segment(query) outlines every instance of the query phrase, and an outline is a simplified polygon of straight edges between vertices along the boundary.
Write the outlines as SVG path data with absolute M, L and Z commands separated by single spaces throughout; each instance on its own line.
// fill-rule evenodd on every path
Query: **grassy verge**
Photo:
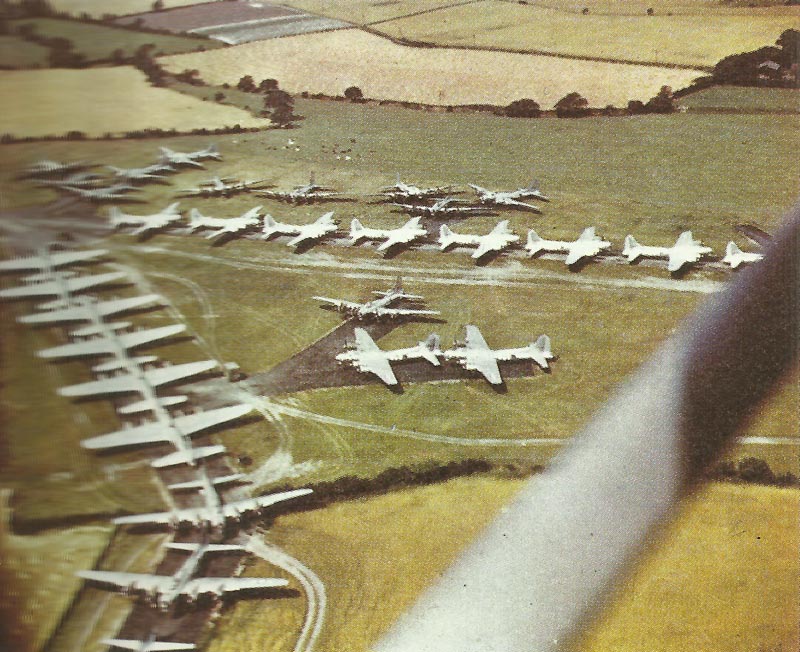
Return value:
M 739 87 L 734 86 L 721 86 L 706 89 L 681 98 L 679 104 L 686 107 L 691 111 L 708 111 L 752 113 L 762 112 L 769 113 L 800 113 L 800 91 L 793 89 Z

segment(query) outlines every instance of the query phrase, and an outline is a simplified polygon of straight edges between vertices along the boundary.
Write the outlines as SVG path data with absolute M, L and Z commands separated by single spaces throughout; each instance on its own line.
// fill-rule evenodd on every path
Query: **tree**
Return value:
M 280 105 L 273 110 L 270 116 L 273 124 L 280 128 L 289 128 L 293 122 L 299 119 L 299 117 L 293 113 L 293 109 L 291 105 Z
M 257 90 L 252 76 L 246 75 L 241 77 L 237 85 L 237 89 L 244 92 L 254 92 Z
M 110 56 L 111 61 L 116 65 L 123 65 L 125 62 L 125 53 L 123 49 L 118 48 L 113 51 Z
M 356 103 L 364 101 L 364 96 L 362 91 L 359 87 L 355 86 L 351 86 L 346 88 L 344 92 L 344 97 L 351 101 Z
M 258 87 L 258 91 L 264 93 L 275 90 L 278 90 L 278 81 L 272 78 L 268 78 L 261 81 Z
M 541 109 L 539 104 L 533 99 L 524 98 L 512 102 L 504 108 L 505 115 L 509 117 L 532 118 L 538 118 L 541 114 Z
M 226 97 L 224 93 L 220 91 L 214 95 L 214 100 L 217 102 L 222 102 L 225 98 Z
M 590 111 L 587 100 L 577 92 L 572 92 L 561 99 L 555 104 L 556 113 L 559 118 L 584 117 L 590 115 Z
M 264 98 L 264 106 L 267 108 L 277 108 L 283 106 L 287 106 L 292 107 L 294 103 L 292 96 L 285 91 L 277 89 L 268 92 Z
M 630 100 L 627 106 L 627 110 L 630 115 L 635 115 L 644 114 L 646 111 L 645 106 L 643 102 L 639 100 Z
M 646 112 L 657 113 L 671 113 L 677 111 L 677 104 L 674 98 L 671 87 L 665 85 L 661 87 L 659 93 L 648 101 L 645 107 Z
M 752 457 L 748 457 L 739 461 L 738 466 L 739 477 L 746 482 L 753 482 L 761 484 L 774 484 L 775 477 L 767 462 L 761 459 Z
M 163 11 L 164 9 L 164 4 L 163 0 L 155 0 L 152 5 L 152 11 L 156 12 Z

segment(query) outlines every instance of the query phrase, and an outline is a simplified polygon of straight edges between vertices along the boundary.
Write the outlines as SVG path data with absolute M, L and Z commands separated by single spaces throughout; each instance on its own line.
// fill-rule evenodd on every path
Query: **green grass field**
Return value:
M 769 88 L 754 88 L 730 86 L 714 87 L 690 94 L 680 99 L 679 104 L 686 107 L 691 111 L 710 111 L 752 113 L 762 112 L 771 113 L 800 113 L 800 91 L 793 89 Z
M 141 45 L 152 43 L 155 47 L 154 53 L 171 54 L 193 51 L 200 49 L 212 49 L 223 46 L 221 42 L 209 39 L 190 38 L 177 35 L 155 34 L 120 28 L 60 19 L 20 19 L 8 23 L 13 31 L 21 25 L 34 25 L 36 34 L 49 38 L 59 37 L 70 40 L 73 44 L 73 51 L 84 54 L 88 62 L 109 59 L 115 50 L 122 50 L 125 56 L 132 56 Z M 0 50 L 0 64 L 5 64 L 5 50 Z M 48 50 L 44 51 L 44 61 Z
M 799 13 L 796 7 L 726 7 L 717 2 L 667 2 L 656 4 L 644 2 L 590 2 L 577 5 L 573 2 L 518 3 L 496 0 L 438 3 L 438 10 L 431 12 L 419 11 L 432 8 L 435 3 L 426 4 L 418 9 L 398 3 L 388 5 L 351 0 L 332 7 L 317 0 L 299 0 L 289 4 L 362 24 L 376 23 L 373 28 L 393 37 L 441 45 L 543 51 L 562 55 L 695 66 L 712 66 L 724 56 L 774 43 L 782 31 L 797 26 Z M 655 7 L 655 16 L 645 15 L 649 7 Z M 589 8 L 589 15 L 580 14 L 583 7 Z
M 411 385 L 398 397 L 380 386 L 307 392 L 277 399 L 293 411 L 276 422 L 258 422 L 219 434 L 233 456 L 250 455 L 266 486 L 360 474 L 369 477 L 390 466 L 481 457 L 498 461 L 547 461 L 557 446 L 459 445 L 415 434 L 457 437 L 570 437 L 619 383 L 705 295 L 684 289 L 722 282 L 730 274 L 707 270 L 691 271 L 683 281 L 669 281 L 665 269 L 592 264 L 573 275 L 558 261 L 499 260 L 477 269 L 465 254 L 411 251 L 385 261 L 368 248 L 351 250 L 324 245 L 298 256 L 281 244 L 239 240 L 214 248 L 205 239 L 159 235 L 142 244 L 123 234 L 108 240 L 115 262 L 143 272 L 147 285 L 169 297 L 199 338 L 197 345 L 182 344 L 154 350 L 173 362 L 213 357 L 238 363 L 249 373 L 270 368 L 333 328 L 339 321 L 309 298 L 314 294 L 356 299 L 389 286 L 399 273 L 444 316 L 446 324 L 402 326 L 379 343 L 384 347 L 406 346 L 436 328 L 447 346 L 465 323 L 478 323 L 491 344 L 510 347 L 547 331 L 559 356 L 551 374 L 508 382 L 508 394 L 498 396 L 482 381 Z M 356 215 L 369 225 L 400 224 L 404 218 L 387 207 L 365 203 L 365 196 L 401 173 L 406 181 L 423 184 L 475 183 L 511 190 L 537 177 L 552 200 L 541 215 L 506 213 L 517 233 L 532 227 L 547 237 L 573 237 L 591 223 L 618 248 L 629 231 L 644 243 L 670 243 L 686 227 L 721 254 L 728 239 L 741 240 L 732 227 L 750 221 L 772 232 L 795 197 L 797 116 L 690 114 L 590 120 L 515 120 L 484 114 L 450 114 L 297 99 L 296 111 L 307 117 L 298 128 L 214 137 L 225 160 L 172 177 L 172 186 L 146 186 L 145 203 L 128 211 L 143 214 L 172 202 L 175 192 L 215 175 L 267 180 L 282 188 L 305 182 L 313 170 L 318 181 L 355 193 L 360 202 L 295 208 L 257 197 L 182 201 L 212 216 L 235 216 L 258 204 L 282 221 L 310 221 L 329 209 L 345 224 Z M 51 343 L 47 330 L 20 329 L 11 320 L 17 307 L 1 325 L 5 359 L 4 410 L 9 428 L 3 441 L 9 461 L 2 471 L 16 491 L 16 508 L 34 518 L 57 512 L 92 513 L 122 506 L 137 511 L 161 506 L 142 469 L 111 478 L 107 468 L 146 456 L 111 456 L 100 463 L 75 445 L 86 436 L 85 417 L 94 435 L 117 427 L 107 403 L 83 404 L 79 413 L 54 394 L 55 387 L 87 378 L 84 365 L 44 365 L 30 353 Z M 423 586 L 425 578 L 395 596 L 392 586 L 367 584 L 356 574 L 363 597 L 353 598 L 334 551 L 342 540 L 327 530 L 281 520 L 274 539 L 322 576 L 340 607 L 331 607 L 324 648 L 333 651 L 366 647 Z M 4 208 L 54 200 L 54 192 L 12 180 L 18 169 L 42 158 L 138 166 L 154 161 L 160 144 L 184 151 L 208 145 L 211 138 L 195 136 L 158 140 L 35 143 L 3 146 L 0 174 Z M 112 633 L 128 607 L 127 599 L 88 591 L 51 648 L 65 652 Z M 394 507 L 382 506 L 362 535 L 392 536 L 394 549 L 362 538 L 347 548 L 367 557 L 363 568 L 382 567 L 381 554 L 402 555 L 415 525 L 400 517 L 406 502 L 428 503 L 403 492 Z M 249 602 L 226 615 L 216 651 L 246 635 L 260 645 L 270 618 L 297 625 L 302 599 L 272 604 Z M 500 487 L 489 481 L 484 508 L 448 488 L 430 488 L 432 519 L 449 513 L 482 523 L 515 491 L 513 483 Z M 796 433 L 797 382 L 784 389 L 746 433 L 779 436 Z M 732 456 L 764 456 L 777 471 L 798 470 L 795 446 L 736 449 Z M 423 550 L 443 566 L 469 538 L 457 517 L 444 548 L 432 536 Z M 346 516 L 369 500 L 332 507 L 333 523 L 360 523 L 360 516 Z M 782 508 L 784 493 L 763 491 L 760 512 Z M 473 218 L 455 230 L 479 232 L 501 218 Z M 711 497 L 702 502 L 736 515 L 737 500 Z M 156 313 L 133 319 L 137 324 L 155 324 L 169 316 Z M 241 625 L 258 614 L 259 634 Z M 387 607 L 377 618 L 368 607 L 385 601 Z M 335 159 L 341 149 L 350 149 L 351 161 Z M 269 463 L 278 451 L 277 472 L 270 475 Z M 277 637 L 291 649 L 291 636 L 282 631 Z M 327 510 L 290 517 L 312 519 Z M 753 563 L 747 555 L 734 573 Z
M 797 604 L 795 600 L 798 573 L 796 513 L 800 496 L 797 491 L 712 484 L 689 502 L 686 509 L 625 586 L 621 598 L 578 648 L 587 652 L 612 649 L 681 652 L 685 650 L 788 650 L 797 648 Z M 317 648 L 335 652 L 367 650 L 511 498 L 522 487 L 522 482 L 489 478 L 470 478 L 331 506 L 325 509 L 280 517 L 265 538 L 304 562 L 323 582 L 328 598 L 326 618 Z M 282 633 L 296 624 L 303 605 L 286 601 L 271 604 L 239 603 L 223 616 L 208 651 L 212 652 L 288 651 L 293 648 Z M 254 576 L 271 572 L 272 568 L 259 562 L 250 571 Z M 348 554 L 329 554 L 334 549 Z
M 48 49 L 38 44 L 29 42 L 14 36 L 0 36 L 0 66 L 7 68 L 30 68 L 43 66 L 47 66 Z

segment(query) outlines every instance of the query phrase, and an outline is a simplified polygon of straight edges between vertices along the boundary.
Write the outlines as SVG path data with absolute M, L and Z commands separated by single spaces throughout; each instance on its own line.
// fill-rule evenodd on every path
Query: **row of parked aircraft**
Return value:
M 200 528 L 204 534 L 201 543 L 167 543 L 167 549 L 190 553 L 186 562 L 171 576 L 107 571 L 80 571 L 77 575 L 100 586 L 140 596 L 165 611 L 178 601 L 191 603 L 205 596 L 219 597 L 244 592 L 273 591 L 287 585 L 286 579 L 274 578 L 196 577 L 205 554 L 244 551 L 241 546 L 207 542 L 209 533 L 276 504 L 308 494 L 311 489 L 300 489 L 224 503 L 217 490 L 221 486 L 248 482 L 240 473 L 212 478 L 199 460 L 224 453 L 224 446 L 192 447 L 191 435 L 242 416 L 253 408 L 245 404 L 176 416 L 166 409 L 188 401 L 184 395 L 161 396 L 156 393 L 160 387 L 209 372 L 220 366 L 212 360 L 154 367 L 157 357 L 131 355 L 132 350 L 184 332 L 183 324 L 128 332 L 130 322 L 107 322 L 105 318 L 165 303 L 158 294 L 106 301 L 74 292 L 102 284 L 98 279 L 79 284 L 74 282 L 89 278 L 63 268 L 79 262 L 96 261 L 109 253 L 105 250 L 51 251 L 45 247 L 34 255 L 0 262 L 0 272 L 36 272 L 25 277 L 27 284 L 3 291 L 2 298 L 14 298 L 56 295 L 58 299 L 39 306 L 41 311 L 19 317 L 20 323 L 66 325 L 71 342 L 37 352 L 45 359 L 103 357 L 93 368 L 97 379 L 58 389 L 66 397 L 112 397 L 137 394 L 137 399 L 118 408 L 119 413 L 127 415 L 150 411 L 155 419 L 141 425 L 82 441 L 83 446 L 92 449 L 171 443 L 177 451 L 151 461 L 155 468 L 185 463 L 195 467 L 195 480 L 169 485 L 171 492 L 200 491 L 204 505 L 158 513 L 117 517 L 113 522 L 121 524 Z M 125 649 L 158 651 L 195 649 L 193 644 L 158 641 L 152 636 L 145 640 L 106 639 L 104 643 Z M 110 277 L 103 282 L 122 280 L 118 274 Z M 77 329 L 68 325 L 83 322 Z
M 262 206 L 258 206 L 235 218 L 215 218 L 204 215 L 194 208 L 189 211 L 188 231 L 207 230 L 209 239 L 257 231 L 259 227 L 263 238 L 270 239 L 279 236 L 291 236 L 287 246 L 300 247 L 336 234 L 339 229 L 331 211 L 309 224 L 281 223 L 268 214 L 260 216 Z M 713 250 L 692 237 L 691 231 L 684 231 L 672 247 L 663 247 L 640 245 L 631 234 L 625 238 L 622 255 L 631 263 L 643 257 L 667 259 L 669 272 L 677 272 L 687 265 L 698 261 Z M 566 254 L 565 263 L 570 267 L 610 249 L 612 243 L 597 235 L 594 227 L 587 227 L 575 241 L 544 239 L 533 229 L 529 230 L 524 248 L 532 258 L 544 252 Z M 508 220 L 502 220 L 487 234 L 456 233 L 447 225 L 441 225 L 437 242 L 441 251 L 456 247 L 475 247 L 471 258 L 479 260 L 490 254 L 501 252 L 521 238 L 508 228 Z M 383 228 L 365 227 L 359 219 L 351 220 L 349 245 L 356 245 L 368 240 L 378 242 L 377 251 L 384 252 L 428 238 L 430 234 L 422 224 L 422 217 L 416 216 L 397 228 Z M 109 214 L 110 224 L 115 227 L 133 227 L 133 235 L 142 235 L 171 226 L 184 225 L 177 201 L 154 215 L 134 215 L 123 213 L 118 207 L 112 207 Z M 728 244 L 723 262 L 735 268 L 743 264 L 758 261 L 764 256 L 759 253 L 744 252 L 732 241 Z
M 491 349 L 477 326 L 467 324 L 464 342 L 457 342 L 452 349 L 442 351 L 440 347 L 440 337 L 436 334 L 431 334 L 425 341 L 419 342 L 414 346 L 386 351 L 380 348 L 365 329 L 357 326 L 354 330 L 354 340 L 347 350 L 336 355 L 335 359 L 341 363 L 350 365 L 363 372 L 374 374 L 389 387 L 399 384 L 390 363 L 422 358 L 437 367 L 441 365 L 439 357 L 456 362 L 466 369 L 479 372 L 491 385 L 501 385 L 503 381 L 498 364 L 502 361 L 531 360 L 545 370 L 549 368 L 548 361 L 554 358 L 548 335 L 542 335 L 534 342 L 522 347 L 499 349 Z

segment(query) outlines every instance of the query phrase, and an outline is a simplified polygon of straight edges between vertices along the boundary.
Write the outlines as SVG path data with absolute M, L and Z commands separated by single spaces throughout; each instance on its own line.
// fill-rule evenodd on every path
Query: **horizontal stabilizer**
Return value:
M 121 414 L 128 415 L 153 410 L 153 405 L 151 400 L 140 400 L 117 408 L 117 412 Z M 184 395 L 178 395 L 174 396 L 160 397 L 157 400 L 158 405 L 162 407 L 168 407 L 178 405 L 188 401 L 188 397 Z
M 217 486 L 234 483 L 242 483 L 247 482 L 245 474 L 239 473 L 218 477 L 211 479 L 211 483 L 215 486 Z M 171 484 L 167 486 L 172 491 L 197 490 L 205 488 L 205 484 L 200 480 L 193 481 L 190 481 Z
M 116 322 L 114 323 L 108 323 L 96 324 L 80 328 L 69 332 L 70 337 L 86 337 L 94 335 L 99 335 L 105 332 L 123 330 L 132 326 L 132 322 Z
M 154 362 L 158 360 L 158 356 L 147 355 L 149 356 L 137 356 L 128 358 L 125 360 L 114 360 L 96 365 L 91 368 L 94 373 L 103 373 L 120 370 L 130 365 L 135 365 L 140 366 Z
M 36 269 L 41 269 L 47 267 L 56 267 L 92 259 L 103 256 L 110 252 L 106 249 L 97 249 L 95 250 L 69 251 L 51 253 L 35 256 L 0 261 L 0 271 L 10 271 Z
M 225 453 L 226 449 L 224 445 L 211 445 L 213 446 L 195 447 L 185 451 L 179 451 L 154 459 L 151 463 L 152 468 L 163 468 L 183 464 L 193 465 L 196 461 Z

